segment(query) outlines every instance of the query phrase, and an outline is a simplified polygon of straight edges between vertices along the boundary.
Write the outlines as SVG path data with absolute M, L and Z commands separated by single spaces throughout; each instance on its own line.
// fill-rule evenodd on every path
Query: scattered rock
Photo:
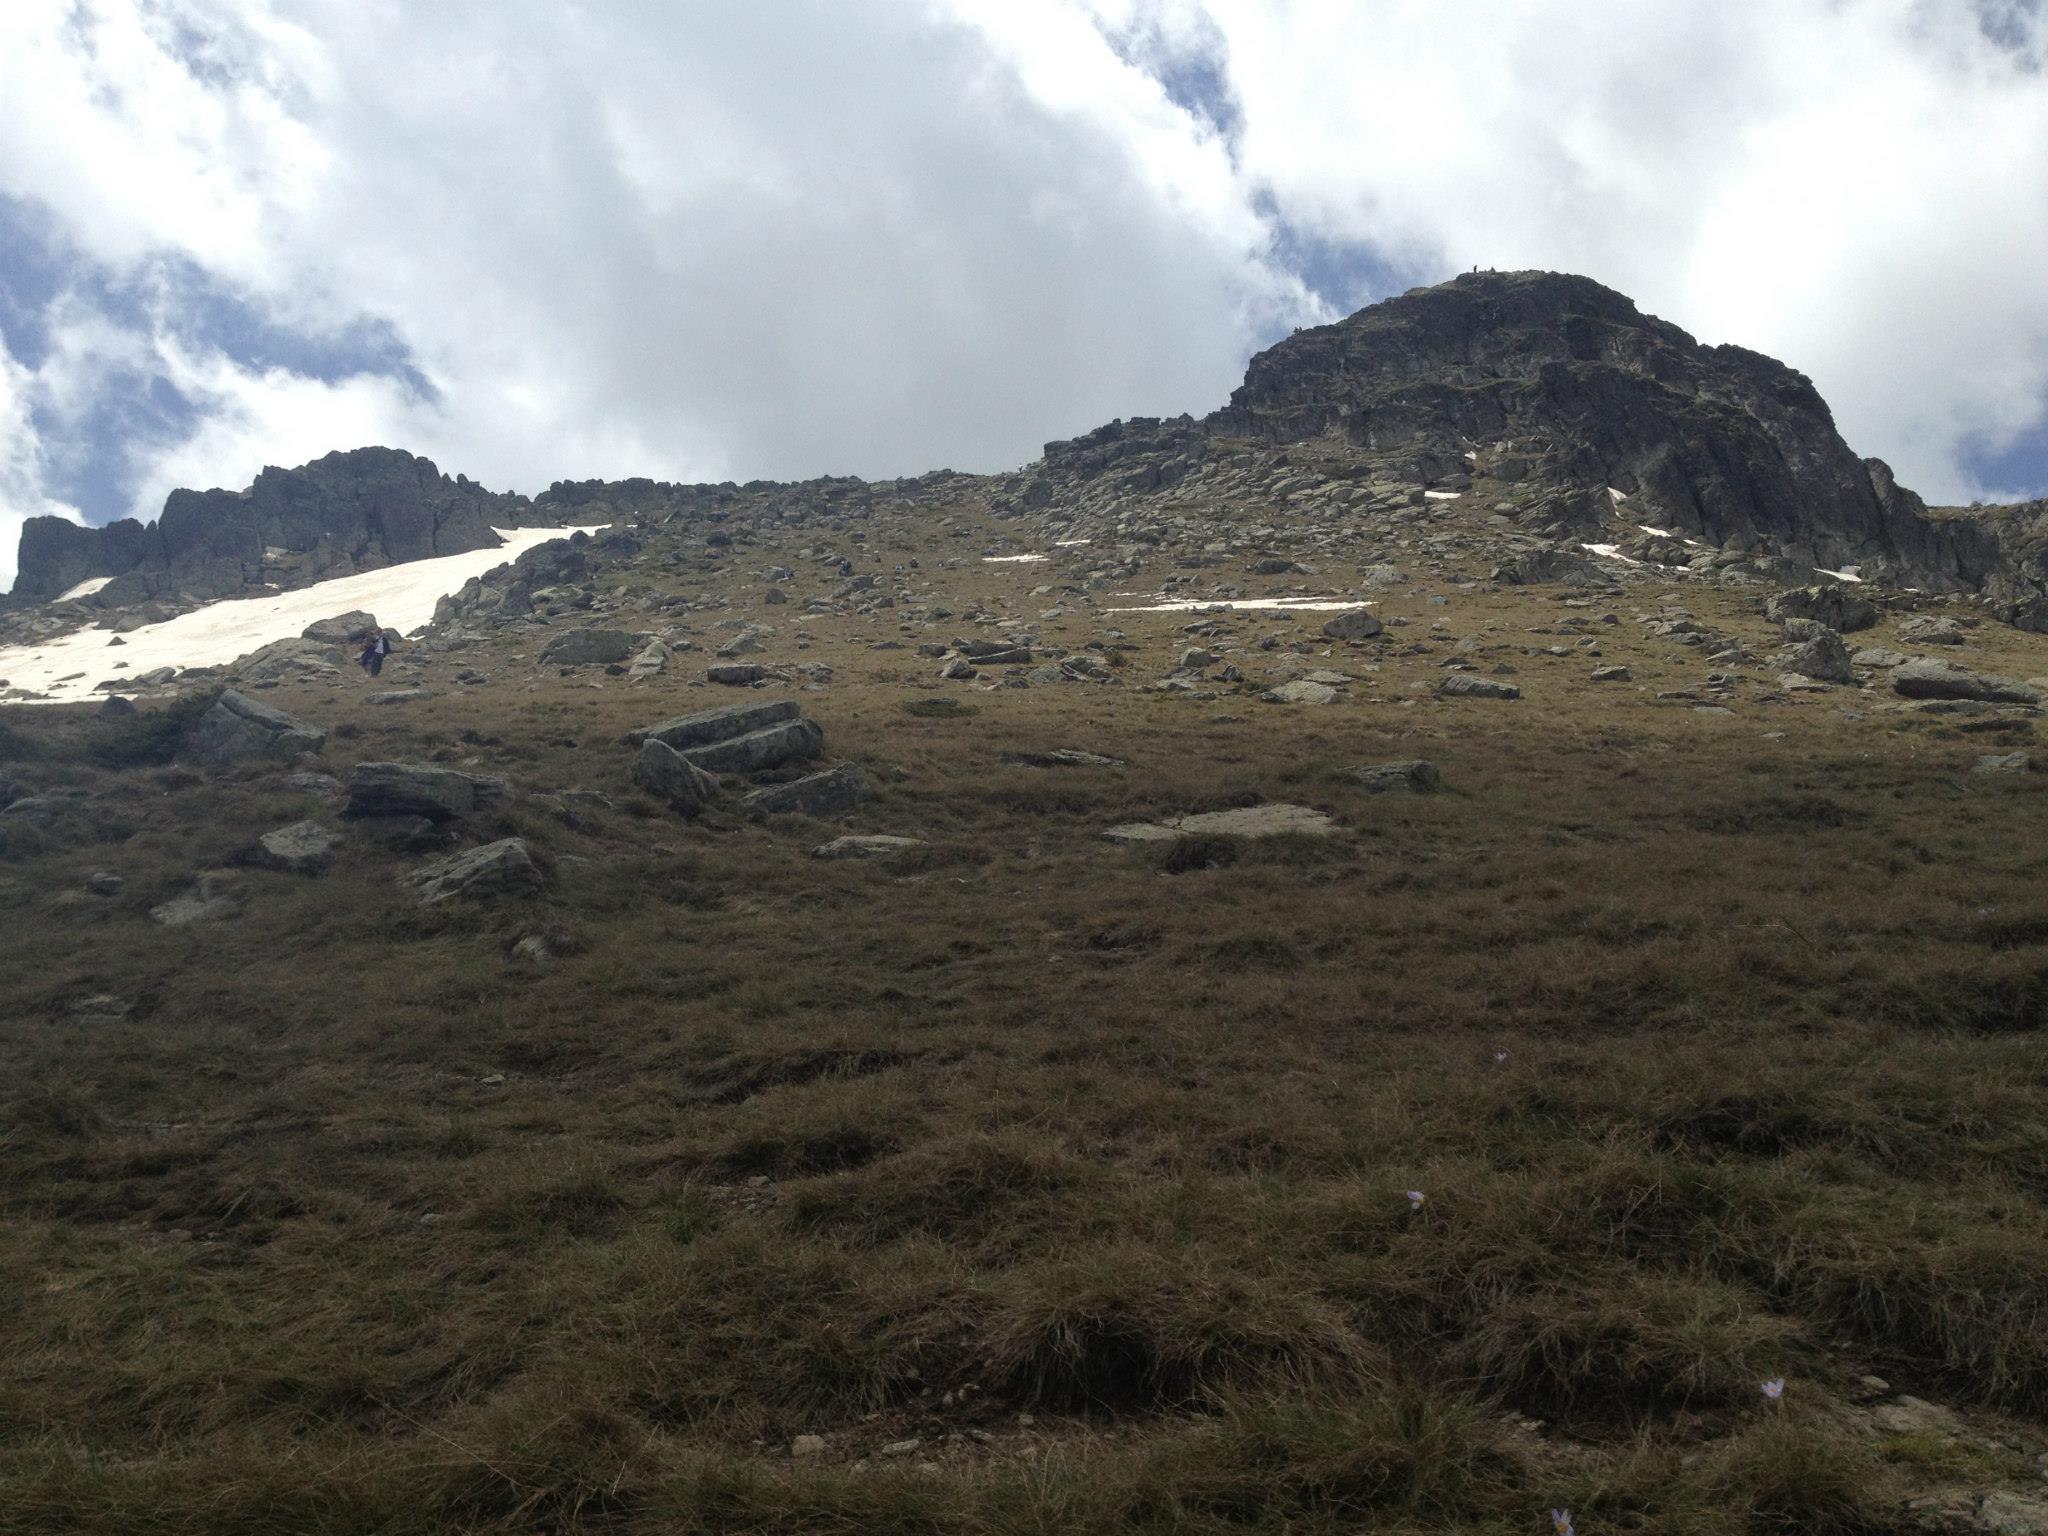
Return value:
M 322 872 L 330 863 L 341 838 L 336 831 L 316 821 L 306 820 L 263 834 L 249 854 L 250 862 L 287 872 L 312 874 Z
M 748 686 L 766 679 L 768 675 L 768 669 L 760 664 L 748 663 L 721 663 L 706 668 L 706 680 L 714 684 L 729 686 Z
M 2031 755 L 2024 750 L 2006 754 L 1980 756 L 1974 763 L 1970 771 L 1973 777 L 2012 777 L 2023 776 L 2031 771 Z
M 351 611 L 343 614 L 319 620 L 303 629 L 300 638 L 329 646 L 351 646 L 363 641 L 371 632 L 381 628 L 373 614 L 362 611 Z
M 1334 614 L 1322 625 L 1321 632 L 1326 638 L 1345 641 L 1365 640 L 1383 634 L 1383 623 L 1366 609 L 1353 609 Z
M 2037 690 L 2015 680 L 1988 674 L 1978 674 L 1934 659 L 1916 658 L 1892 669 L 1891 683 L 1895 692 L 1906 698 L 1973 701 L 2030 705 L 2039 704 L 2041 696 Z
M 683 756 L 698 767 L 714 773 L 749 773 L 772 769 L 791 762 L 815 759 L 823 755 L 823 731 L 814 721 L 796 717 L 738 736 L 682 750 Z
M 838 838 L 812 849 L 813 857 L 829 860 L 863 859 L 886 856 L 925 846 L 925 840 L 912 837 L 884 835 L 851 835 Z
M 1955 619 L 1939 616 L 1927 615 L 1910 619 L 1900 626 L 1898 633 L 1902 640 L 1915 645 L 1937 645 L 1952 646 L 1964 644 L 1966 637 L 1965 629 Z
M 1822 625 L 1810 638 L 1795 646 L 1780 662 L 1781 670 L 1828 683 L 1850 684 L 1856 681 L 1849 651 L 1840 633 Z
M 1304 806 L 1277 802 L 1244 808 L 1181 816 L 1162 823 L 1129 823 L 1110 828 L 1102 835 L 1112 842 L 1131 844 L 1168 841 L 1195 836 L 1229 836 L 1253 838 L 1290 834 L 1329 835 L 1337 829 L 1328 814 Z
M 844 763 L 787 783 L 755 790 L 746 796 L 748 807 L 774 814 L 803 814 L 817 816 L 843 814 L 868 798 L 871 792 L 865 775 L 856 764 Z
M 222 766 L 255 759 L 286 761 L 323 749 L 327 732 L 304 724 L 272 706 L 253 700 L 233 689 L 226 689 L 206 712 L 187 730 L 181 755 L 193 762 L 210 766 Z
M 391 705 L 415 701 L 429 697 L 428 690 L 421 688 L 410 688 L 399 690 L 390 690 L 370 694 L 366 696 L 365 702 L 371 705 Z
M 470 815 L 508 797 L 510 784 L 503 778 L 476 776 L 433 766 L 384 762 L 357 764 L 347 783 L 348 800 L 343 813 L 351 817 L 420 817 L 439 822 Z
M 1302 679 L 1283 684 L 1260 694 L 1265 702 L 1322 705 L 1332 703 L 1338 698 L 1337 689 L 1327 684 Z
M 1607 665 L 1594 668 L 1590 676 L 1592 682 L 1625 682 L 1632 681 L 1632 671 L 1627 665 Z
M 223 870 L 200 874 L 191 890 L 152 909 L 151 916 L 158 923 L 168 927 L 180 927 L 200 922 L 216 921 L 232 914 L 236 908 L 233 876 Z
M 522 895 L 539 893 L 545 881 L 523 838 L 512 837 L 475 848 L 423 867 L 404 876 L 403 882 L 419 891 L 421 904 L 430 906 L 458 898 L 479 898 L 503 894 Z
M 1125 766 L 1121 760 L 1077 749 L 1061 748 L 1038 752 L 1013 753 L 1006 756 L 1004 760 L 1015 765 L 1046 768 L 1067 766 L 1110 767 Z
M 1520 699 L 1521 690 L 1515 685 L 1467 673 L 1455 673 L 1442 680 L 1438 687 L 1439 694 L 1452 697 L 1468 697 L 1507 700 Z
M 1766 601 L 1766 614 L 1774 622 L 1797 618 L 1817 620 L 1839 633 L 1845 634 L 1872 627 L 1878 622 L 1878 610 L 1867 600 L 1856 596 L 1847 588 L 1836 585 L 1817 585 L 1779 592 Z
M 781 722 L 797 720 L 801 708 L 794 700 L 771 700 L 727 705 L 686 715 L 633 731 L 624 738 L 627 745 L 637 745 L 650 738 L 680 751 L 736 738 Z
M 1402 791 L 1421 793 L 1436 792 L 1441 786 L 1441 773 L 1436 764 L 1425 759 L 1357 767 L 1349 771 L 1351 779 L 1371 793 Z
M 607 629 L 589 628 L 571 630 L 556 636 L 542 650 L 540 660 L 546 664 L 570 666 L 583 665 L 609 665 L 625 662 L 635 654 L 636 638 L 626 632 Z
M 633 781 L 662 799 L 672 808 L 687 815 L 693 815 L 718 793 L 719 785 L 714 775 L 697 766 L 660 740 L 645 740 L 633 768 Z

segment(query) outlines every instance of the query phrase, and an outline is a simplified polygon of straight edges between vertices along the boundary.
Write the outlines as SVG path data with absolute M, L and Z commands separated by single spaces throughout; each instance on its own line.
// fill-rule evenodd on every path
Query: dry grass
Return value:
M 928 838 L 918 854 L 844 865 L 808 857 L 833 826 L 717 813 L 686 825 L 633 797 L 623 730 L 716 699 L 676 682 L 595 690 L 493 657 L 494 681 L 403 713 L 316 688 L 271 697 L 337 727 L 327 764 L 394 756 L 508 771 L 523 794 L 473 835 L 526 835 L 555 873 L 545 902 L 421 912 L 395 886 L 399 857 L 361 839 L 318 881 L 246 869 L 237 919 L 170 931 L 147 911 L 310 804 L 255 770 L 215 780 L 155 761 L 157 729 L 14 710 L 0 768 L 86 796 L 1 861 L 0 1263 L 22 1282 L 0 1317 L 0 1528 L 45 1531 L 1521 1531 L 1568 1502 L 1588 1529 L 1870 1531 L 1895 1528 L 1897 1478 L 1944 1476 L 1940 1456 L 1878 1455 L 1822 1417 L 1766 1416 L 1755 1384 L 1784 1373 L 1813 1401 L 1873 1368 L 1943 1400 L 2036 1420 L 2048 1413 L 2048 953 L 2042 787 L 1965 780 L 1989 736 L 1950 719 L 1752 692 L 1733 721 L 1653 699 L 1701 670 L 1621 625 L 1604 644 L 1644 685 L 1623 693 L 1519 649 L 1554 597 L 1474 593 L 1413 612 L 1512 653 L 1528 698 L 1508 707 L 1421 697 L 1442 655 L 1382 658 L 1348 701 L 1320 712 L 1080 686 L 973 694 L 973 712 L 928 709 L 927 662 L 865 647 L 891 630 L 806 618 L 838 676 L 804 703 L 881 787 L 856 827 Z M 1336 815 L 1338 838 L 1123 852 L 1096 835 L 1109 823 L 1272 797 Z M 1445 794 L 1369 796 L 1345 767 L 1423 755 L 1443 764 Z M 1178 625 L 1131 620 L 1133 678 L 1164 670 Z M 1004 758 L 1060 745 L 1114 755 L 1126 768 L 1031 769 Z M 2030 674 L 2032 637 L 1985 636 L 1977 666 Z M 612 794 L 615 810 L 557 812 L 544 795 L 579 786 Z M 82 1023 L 76 1004 L 106 994 L 131 1005 L 119 1021 Z M 512 947 L 539 932 L 558 957 L 536 966 Z M 802 1433 L 828 1436 L 822 1458 L 785 1456 Z M 83 890 L 95 869 L 124 877 L 114 897 Z

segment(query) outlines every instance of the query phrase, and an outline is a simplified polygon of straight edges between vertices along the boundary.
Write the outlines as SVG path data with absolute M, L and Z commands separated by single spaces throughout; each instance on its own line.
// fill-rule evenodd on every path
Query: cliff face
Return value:
M 125 520 L 93 530 L 52 518 L 32 518 L 23 529 L 15 599 L 45 601 L 92 577 L 115 577 L 104 595 L 108 602 L 133 601 L 170 591 L 202 599 L 236 595 L 260 585 L 292 586 L 411 560 L 487 547 L 496 542 L 491 528 L 551 521 L 523 497 L 488 492 L 463 477 L 447 478 L 431 461 L 399 450 L 373 447 L 332 454 L 297 469 L 266 468 L 245 492 L 174 490 L 155 524 Z
M 1202 423 L 1209 433 L 1283 442 L 1336 435 L 1374 452 L 1405 452 L 1425 479 L 1452 474 L 1476 464 L 1550 486 L 1592 514 L 1608 486 L 1626 493 L 1639 519 L 1723 546 L 1769 548 L 1819 564 L 1895 565 L 1901 577 L 1942 586 L 1979 587 L 2000 563 L 1996 541 L 1968 522 L 1935 522 L 1879 461 L 1860 459 L 1840 437 L 1826 403 L 1803 374 L 1738 345 L 1703 346 L 1680 328 L 1641 313 L 1630 300 L 1586 278 L 1548 273 L 1480 273 L 1385 301 L 1333 325 L 1302 331 L 1255 357 L 1229 404 Z

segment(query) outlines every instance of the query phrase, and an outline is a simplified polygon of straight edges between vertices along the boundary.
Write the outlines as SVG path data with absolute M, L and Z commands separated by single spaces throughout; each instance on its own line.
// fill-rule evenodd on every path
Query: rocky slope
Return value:
M 1888 587 L 1983 597 L 1996 618 L 2048 630 L 2048 504 L 1933 513 L 1881 463 L 1853 453 L 1809 379 L 1772 359 L 1736 346 L 1707 346 L 1586 277 L 1486 272 L 1385 300 L 1336 324 L 1301 331 L 1252 359 L 1243 385 L 1210 417 L 1119 421 L 1047 448 L 1039 461 L 1014 474 L 871 484 L 849 478 L 790 485 L 676 485 L 646 480 L 560 483 L 536 499 L 492 493 L 408 454 L 380 447 L 335 454 L 297 470 L 267 469 L 247 492 L 174 492 L 156 525 L 125 521 L 96 531 L 39 518 L 24 533 L 16 601 L 47 601 L 92 576 L 115 577 L 90 606 L 116 610 L 147 599 L 207 599 L 485 546 L 491 526 L 776 517 L 829 520 L 931 495 L 986 504 L 1072 542 L 1169 548 L 1191 563 L 1248 535 L 1300 554 L 1369 554 L 1391 539 L 1408 558 L 1484 554 L 1507 579 L 1550 580 L 1599 559 L 1618 578 L 1626 569 L 1797 585 L 1839 570 Z M 1450 500 L 1477 491 L 1486 511 L 1429 535 Z

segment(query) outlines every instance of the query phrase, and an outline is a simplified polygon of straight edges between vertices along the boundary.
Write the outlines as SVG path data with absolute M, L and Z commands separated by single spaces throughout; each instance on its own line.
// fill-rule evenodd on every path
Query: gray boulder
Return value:
M 764 680 L 768 675 L 767 667 L 757 663 L 722 663 L 709 666 L 706 670 L 706 680 L 714 684 L 729 686 L 748 686 Z
M 786 783 L 755 790 L 746 797 L 746 804 L 751 808 L 774 814 L 836 815 L 850 811 L 870 796 L 871 791 L 864 773 L 857 764 L 843 763 L 830 769 Z
M 1970 771 L 1975 777 L 2011 777 L 2024 776 L 2032 771 L 2031 754 L 2025 750 L 2010 753 L 1981 756 L 1974 762 Z
M 1467 673 L 1456 673 L 1444 678 L 1437 689 L 1440 695 L 1451 697 L 1468 697 L 1507 700 L 1520 699 L 1521 690 L 1515 685 Z
M 629 732 L 623 740 L 630 746 L 652 738 L 679 751 L 736 738 L 779 723 L 798 719 L 801 707 L 793 700 L 775 700 L 727 705 L 674 718 Z
M 433 766 L 384 762 L 359 763 L 348 778 L 348 798 L 343 814 L 352 817 L 421 817 L 436 823 L 467 816 L 507 798 L 510 786 L 504 778 L 476 776 Z
M 768 770 L 791 762 L 810 760 L 823 756 L 823 730 L 813 721 L 797 717 L 741 736 L 683 750 L 683 756 L 696 766 L 711 773 L 750 773 Z
M 1841 635 L 1830 628 L 1820 627 L 1814 635 L 1786 653 L 1779 670 L 1834 684 L 1850 684 L 1856 681 L 1849 651 Z
M 1412 760 L 1359 767 L 1351 770 L 1349 776 L 1370 793 L 1400 791 L 1431 794 L 1441 787 L 1441 774 L 1436 764 L 1426 760 Z
M 250 862 L 266 867 L 294 873 L 316 874 L 327 868 L 340 839 L 337 831 L 314 821 L 306 820 L 263 834 L 248 856 Z
M 925 846 L 925 841 L 919 838 L 887 835 L 849 835 L 834 839 L 812 850 L 812 857 L 829 860 L 863 859 L 888 856 Z
M 633 769 L 634 782 L 661 798 L 674 809 L 685 814 L 694 814 L 718 793 L 719 785 L 715 777 L 689 761 L 674 749 L 658 740 L 649 739 L 643 742 Z
M 181 753 L 188 761 L 216 767 L 251 760 L 288 761 L 323 748 L 327 732 L 304 724 L 280 710 L 228 688 L 188 730 Z
M 1554 584 L 1581 587 L 1610 586 L 1614 579 L 1589 556 L 1574 550 L 1549 548 L 1529 551 L 1521 555 L 1510 565 L 1495 571 L 1495 578 L 1516 585 Z
M 1962 645 L 1966 638 L 1965 629 L 1953 618 L 1929 615 L 1914 618 L 1901 625 L 1898 633 L 1902 640 L 1915 645 L 1931 644 L 1949 646 Z
M 1332 616 L 1322 626 L 1321 632 L 1326 638 L 1348 641 L 1370 639 L 1383 633 L 1382 621 L 1363 608 L 1343 611 Z
M 343 614 L 319 620 L 304 629 L 300 638 L 328 646 L 351 646 L 365 639 L 371 631 L 381 628 L 373 614 L 362 611 L 351 611 Z
M 1338 697 L 1337 688 L 1324 683 L 1299 678 L 1265 691 L 1260 696 L 1265 702 L 1322 705 L 1334 702 Z
M 1878 619 L 1878 611 L 1869 601 L 1856 596 L 1846 587 L 1835 585 L 1816 585 L 1779 592 L 1766 601 L 1766 614 L 1774 622 L 1797 618 L 1817 620 L 1840 633 L 1846 634 L 1874 626 Z
M 1987 674 L 1978 674 L 1929 658 L 1917 658 L 1893 668 L 1891 675 L 1892 689 L 1903 697 L 1921 699 L 1969 700 L 1991 703 L 2031 705 L 2041 702 L 2037 689 L 2013 679 Z
M 538 894 L 545 881 L 524 839 L 512 837 L 471 849 L 425 866 L 404 876 L 402 881 L 417 891 L 422 905 L 430 906 L 456 899 L 472 899 L 492 896 Z
M 626 662 L 635 654 L 636 638 L 624 631 L 592 628 L 572 630 L 557 636 L 546 645 L 541 654 L 541 662 L 556 665 L 608 665 Z

